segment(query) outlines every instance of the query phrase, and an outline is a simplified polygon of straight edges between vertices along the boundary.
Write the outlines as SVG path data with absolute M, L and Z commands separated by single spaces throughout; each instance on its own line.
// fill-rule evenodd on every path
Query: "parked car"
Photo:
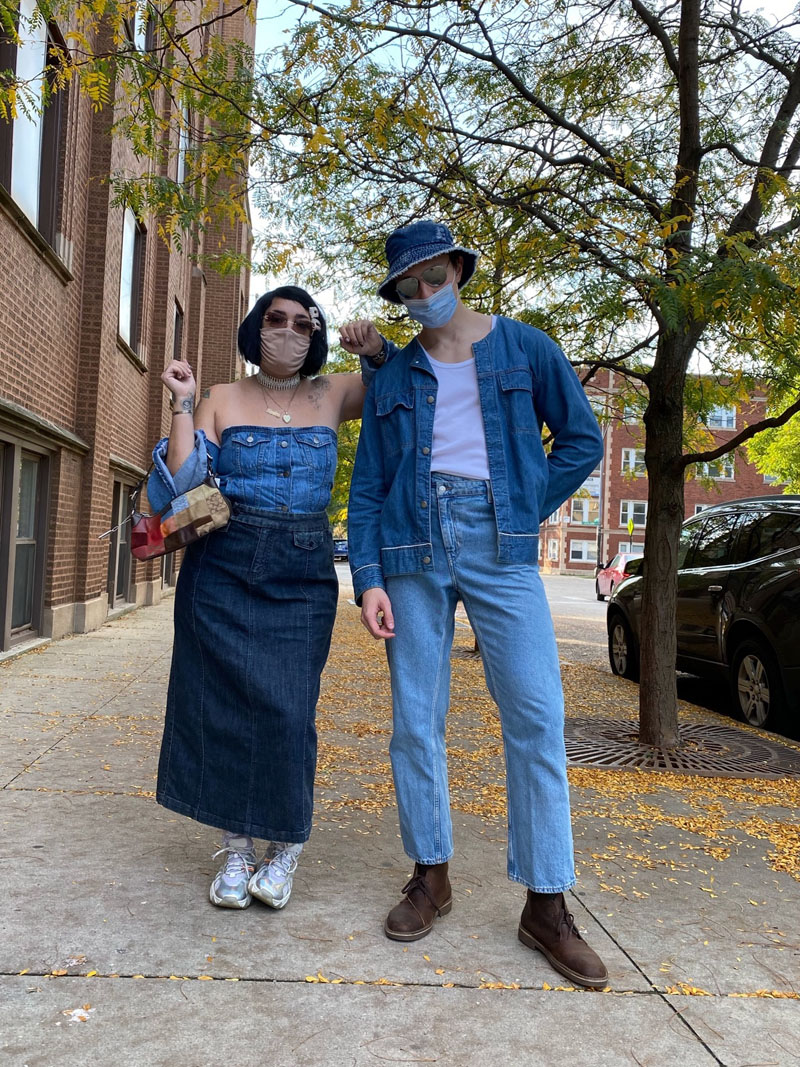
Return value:
M 348 560 L 348 541 L 345 539 L 334 539 L 334 560 Z
M 596 594 L 598 602 L 613 594 L 615 588 L 631 573 L 628 566 L 631 562 L 642 558 L 642 553 L 619 553 L 607 564 L 598 568 L 596 576 Z
M 750 724 L 760 727 L 778 725 L 789 712 L 796 721 L 800 704 L 800 496 L 773 496 L 730 501 L 712 506 L 684 522 L 679 544 L 677 582 L 677 669 L 702 676 L 727 677 L 735 710 Z M 642 575 L 638 573 L 618 585 L 608 605 L 607 620 L 609 658 L 613 673 L 638 681 L 639 663 Z M 646 557 L 637 569 L 647 569 Z

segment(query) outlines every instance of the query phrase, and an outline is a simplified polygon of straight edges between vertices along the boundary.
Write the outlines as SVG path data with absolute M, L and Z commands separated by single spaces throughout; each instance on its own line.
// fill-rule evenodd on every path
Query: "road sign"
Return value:
M 632 518 L 629 518 L 627 525 L 627 529 L 629 534 L 629 536 L 633 536 L 634 530 L 634 522 Z

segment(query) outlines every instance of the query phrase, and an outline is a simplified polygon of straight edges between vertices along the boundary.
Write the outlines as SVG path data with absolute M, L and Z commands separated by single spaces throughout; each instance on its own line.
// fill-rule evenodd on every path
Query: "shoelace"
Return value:
M 237 849 L 227 846 L 216 852 L 212 858 L 215 859 L 219 856 L 227 853 L 227 857 L 222 874 L 225 876 L 247 876 L 250 872 L 250 866 L 248 863 L 247 856 Z
M 268 861 L 270 867 L 276 868 L 280 874 L 286 877 L 296 863 L 297 857 L 291 853 L 288 849 L 283 849 Z
M 559 940 L 564 940 L 568 938 L 572 935 L 582 940 L 581 936 L 575 924 L 574 916 L 566 910 L 564 905 L 559 921 Z
M 438 915 L 441 915 L 438 904 L 434 898 L 431 890 L 422 875 L 414 875 L 402 889 L 402 893 L 407 896 L 415 889 L 419 889 L 428 900 L 436 911 Z

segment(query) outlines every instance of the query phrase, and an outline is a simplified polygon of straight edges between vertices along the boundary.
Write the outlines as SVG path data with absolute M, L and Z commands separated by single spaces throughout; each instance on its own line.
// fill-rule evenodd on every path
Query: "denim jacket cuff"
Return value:
M 205 435 L 202 430 L 194 430 L 194 448 L 177 472 L 171 473 L 166 464 L 166 458 L 169 439 L 165 437 L 158 442 L 153 451 L 153 460 L 154 468 L 148 479 L 147 494 L 150 506 L 154 512 L 162 512 L 174 498 L 201 484 L 206 478 L 208 471 L 208 453 L 206 447 Z
M 382 568 L 380 564 L 370 564 L 357 568 L 352 572 L 352 576 L 354 592 L 354 597 L 356 604 L 360 606 L 362 596 L 367 589 L 378 587 L 384 589 L 385 587 Z
M 399 350 L 398 346 L 381 335 L 382 344 L 381 348 L 377 354 L 373 356 L 359 355 L 362 373 L 362 382 L 366 388 L 369 386 L 378 369 L 395 356 Z

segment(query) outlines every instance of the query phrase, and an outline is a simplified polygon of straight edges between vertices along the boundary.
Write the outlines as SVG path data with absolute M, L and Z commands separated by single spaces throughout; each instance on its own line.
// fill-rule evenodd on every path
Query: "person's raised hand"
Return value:
M 196 394 L 196 382 L 191 367 L 188 362 L 181 360 L 172 360 L 167 366 L 161 376 L 161 380 L 171 392 L 175 402 L 184 398 L 190 397 L 194 398 Z
M 345 350 L 355 355 L 376 356 L 381 352 L 383 342 L 381 336 L 370 319 L 358 319 L 344 324 L 339 330 L 340 343 Z

